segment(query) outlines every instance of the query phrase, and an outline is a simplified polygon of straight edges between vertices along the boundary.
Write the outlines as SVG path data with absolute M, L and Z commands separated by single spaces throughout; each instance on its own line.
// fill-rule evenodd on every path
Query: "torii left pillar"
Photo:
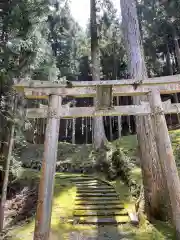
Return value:
M 54 190 L 54 183 L 56 167 L 57 152 L 58 146 L 58 142 L 60 122 L 60 118 L 58 118 L 61 107 L 61 102 L 62 100 L 60 96 L 55 95 L 51 95 L 49 98 L 48 114 L 46 130 L 45 137 L 44 149 L 44 153 L 42 165 L 41 175 L 39 187 L 38 201 L 37 208 L 35 226 L 34 236 L 34 240 L 48 240 L 49 238 L 51 222 L 52 202 Z

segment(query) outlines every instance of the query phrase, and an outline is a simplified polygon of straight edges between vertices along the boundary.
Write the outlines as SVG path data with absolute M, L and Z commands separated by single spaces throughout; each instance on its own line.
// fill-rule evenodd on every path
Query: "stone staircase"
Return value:
M 129 223 L 130 221 L 128 213 L 124 207 L 122 202 L 120 201 L 119 197 L 113 187 L 104 182 L 100 180 L 94 179 L 91 177 L 80 177 L 82 178 L 77 178 L 73 180 L 77 187 L 77 193 L 75 201 L 74 218 L 74 222 L 79 224 L 98 225 L 115 225 Z

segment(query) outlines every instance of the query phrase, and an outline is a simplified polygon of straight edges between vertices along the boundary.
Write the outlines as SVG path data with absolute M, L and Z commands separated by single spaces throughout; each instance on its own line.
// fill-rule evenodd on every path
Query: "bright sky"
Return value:
M 88 22 L 90 11 L 90 0 L 71 0 L 71 11 L 73 16 L 80 25 L 84 28 L 85 28 Z M 115 9 L 116 7 L 120 15 L 120 0 L 112 0 L 114 3 Z

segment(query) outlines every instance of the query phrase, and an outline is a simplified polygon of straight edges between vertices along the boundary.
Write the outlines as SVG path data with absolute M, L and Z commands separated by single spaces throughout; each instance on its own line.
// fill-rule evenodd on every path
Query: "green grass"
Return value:
M 135 155 L 136 155 L 137 147 L 137 140 L 136 135 L 128 135 L 130 136 L 125 136 L 120 139 L 117 140 L 113 142 L 113 145 L 117 145 L 121 147 L 125 153 L 127 153 L 129 157 L 131 157 Z
M 132 238 L 130 239 L 137 240 L 175 240 L 176 238 L 175 239 L 174 233 L 172 227 L 167 224 L 162 223 L 158 223 L 155 225 L 149 224 L 147 221 L 144 223 L 138 228 L 128 226 L 123 228 L 124 231 L 131 231 L 132 233 Z

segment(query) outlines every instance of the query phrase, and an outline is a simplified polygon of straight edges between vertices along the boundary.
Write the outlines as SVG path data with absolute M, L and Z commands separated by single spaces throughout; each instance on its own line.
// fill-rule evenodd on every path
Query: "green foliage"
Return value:
M 112 171 L 116 174 L 115 177 L 120 177 L 125 184 L 129 185 L 130 183 L 130 174 L 129 159 L 120 149 L 116 149 L 113 153 L 112 158 Z
M 175 45 L 174 40 L 176 37 L 179 39 L 180 30 L 179 25 L 179 15 L 178 11 L 180 3 L 176 0 L 170 1 L 157 1 L 141 0 L 137 2 L 137 6 L 140 25 L 143 38 L 145 52 L 148 71 L 149 76 L 171 75 L 179 72 L 179 67 L 176 60 L 177 56 L 177 52 L 175 50 Z M 168 50 L 170 52 L 170 69 L 169 65 L 167 58 Z

